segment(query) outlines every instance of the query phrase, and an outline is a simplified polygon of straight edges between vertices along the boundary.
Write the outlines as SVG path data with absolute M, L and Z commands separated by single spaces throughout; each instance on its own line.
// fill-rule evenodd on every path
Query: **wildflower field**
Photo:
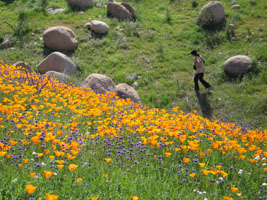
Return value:
M 150 108 L 138 105 L 126 100 L 119 99 L 113 94 L 99 95 L 90 90 L 63 83 L 35 73 L 29 73 L 1 62 L 0 67 L 0 91 L 1 95 L 0 108 L 0 199 L 131 199 L 227 199 L 264 199 L 267 195 L 267 169 L 266 162 L 267 152 L 266 148 L 267 130 L 252 130 L 229 123 L 217 121 L 210 121 L 198 115 L 197 112 L 186 114 L 177 107 L 169 110 Z

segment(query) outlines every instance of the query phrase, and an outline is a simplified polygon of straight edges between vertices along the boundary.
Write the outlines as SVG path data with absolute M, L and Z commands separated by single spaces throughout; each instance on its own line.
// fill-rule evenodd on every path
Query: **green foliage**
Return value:
M 257 47 L 255 47 L 256 56 L 258 60 L 265 62 L 267 61 L 267 53 L 266 49 L 267 45 L 263 43 L 264 44 L 261 44 Z
M 3 42 L 4 38 L 3 34 L 0 33 L 0 44 Z
M 226 29 L 226 36 L 227 40 L 231 42 L 233 37 L 235 37 L 235 27 L 229 27 L 229 25 Z
M 214 31 L 216 32 L 210 31 L 208 31 L 206 32 L 205 41 L 208 48 L 213 49 L 222 43 L 224 39 L 223 33 L 219 31 Z
M 6 23 L 13 31 L 13 36 L 18 37 L 18 38 L 22 37 L 30 31 L 29 27 L 28 26 L 29 19 L 27 14 L 28 13 L 24 11 L 26 10 L 19 10 L 18 15 L 18 22 L 14 26 L 11 24 L 5 21 L 4 23 Z
M 172 17 L 169 10 L 167 8 L 166 15 L 166 21 L 169 25 L 170 23 L 171 25 Z
M 261 81 L 265 84 L 267 84 L 267 71 L 263 71 L 265 72 L 262 72 L 261 77 Z
M 42 12 L 46 15 L 47 13 L 46 8 L 48 4 L 48 0 L 41 0 L 41 8 Z
M 6 3 L 7 4 L 14 2 L 14 0 L 0 0 Z

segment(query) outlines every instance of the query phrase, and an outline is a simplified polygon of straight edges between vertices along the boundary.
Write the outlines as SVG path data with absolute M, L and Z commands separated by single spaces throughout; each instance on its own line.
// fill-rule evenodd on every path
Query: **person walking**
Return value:
M 192 50 L 191 53 L 191 55 L 195 58 L 194 67 L 195 71 L 196 69 L 196 73 L 194 77 L 195 91 L 198 92 L 199 92 L 199 86 L 198 81 L 199 81 L 203 84 L 205 88 L 210 89 L 211 89 L 211 85 L 203 79 L 205 71 L 204 63 L 205 63 L 204 59 L 198 54 L 196 50 Z

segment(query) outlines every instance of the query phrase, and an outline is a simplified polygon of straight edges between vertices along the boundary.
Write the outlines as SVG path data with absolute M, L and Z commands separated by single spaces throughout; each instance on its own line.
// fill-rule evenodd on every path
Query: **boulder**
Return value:
M 141 104 L 141 100 L 136 90 L 132 87 L 125 83 L 121 83 L 116 86 L 117 93 L 116 93 L 119 97 L 124 99 L 128 98 L 135 103 Z
M 81 83 L 81 87 L 84 88 L 91 88 L 94 92 L 99 94 L 103 94 L 107 92 L 112 92 L 116 93 L 116 90 L 115 85 L 111 78 L 108 77 L 104 75 L 100 74 L 91 74 Z
M 243 74 L 247 72 L 248 67 L 252 64 L 252 60 L 247 56 L 241 55 L 236 55 L 238 56 L 234 56 L 228 59 L 224 62 L 224 71 L 228 74 L 234 76 L 238 76 Z
M 234 9 L 240 9 L 242 7 L 238 4 L 234 4 L 236 5 L 232 5 L 231 8 Z
M 0 45 L 0 49 L 2 49 L 7 48 L 13 45 L 13 41 L 12 41 L 8 39 L 4 39 Z
M 75 50 L 73 49 L 77 48 L 78 42 L 74 33 L 71 29 L 63 26 L 57 26 L 53 27 L 50 27 L 44 31 L 43 36 L 44 44 L 49 48 L 55 50 Z
M 135 10 L 129 3 L 123 2 L 120 4 L 123 6 L 134 16 L 135 12 Z
M 67 0 L 68 3 L 72 6 L 82 8 L 86 8 L 93 7 L 94 3 L 93 5 L 93 0 Z
M 134 19 L 134 9 L 129 5 L 131 4 L 124 3 L 112 2 L 108 2 L 107 7 L 108 16 L 113 17 L 111 18 L 116 18 L 120 20 L 128 20 L 130 21 Z
M 104 22 L 98 20 L 95 20 L 91 21 L 91 22 L 84 25 L 84 27 L 92 29 L 90 30 L 97 34 L 104 34 L 108 33 L 109 29 L 108 25 Z
M 33 71 L 30 65 L 26 62 L 22 61 L 19 61 L 13 64 L 14 65 L 17 67 L 23 67 L 19 69 L 22 71 L 26 71 L 25 70 L 30 73 L 33 72 Z
M 77 68 L 75 64 L 72 62 L 70 58 L 63 54 L 59 52 L 54 52 L 49 55 L 39 64 L 38 68 L 40 73 L 43 74 L 44 74 L 49 71 L 53 71 L 60 72 L 66 74 L 72 74 L 76 72 L 77 72 Z
M 211 1 L 205 5 L 201 10 L 200 16 L 199 17 L 198 24 L 204 27 L 210 27 L 215 26 L 222 23 L 224 21 L 225 17 L 225 13 L 223 5 L 220 2 L 216 1 Z
M 66 81 L 70 80 L 70 77 L 67 75 L 59 72 L 53 71 L 49 71 L 44 74 L 49 77 L 56 78 L 57 80 L 66 82 Z
M 47 10 L 49 14 L 55 14 L 60 13 L 65 11 L 65 8 L 48 8 Z

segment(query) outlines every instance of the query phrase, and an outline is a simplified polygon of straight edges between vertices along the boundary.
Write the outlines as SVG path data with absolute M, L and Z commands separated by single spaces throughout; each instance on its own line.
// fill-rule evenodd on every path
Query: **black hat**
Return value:
M 192 50 L 191 53 L 193 55 L 197 55 L 197 51 L 196 50 Z

